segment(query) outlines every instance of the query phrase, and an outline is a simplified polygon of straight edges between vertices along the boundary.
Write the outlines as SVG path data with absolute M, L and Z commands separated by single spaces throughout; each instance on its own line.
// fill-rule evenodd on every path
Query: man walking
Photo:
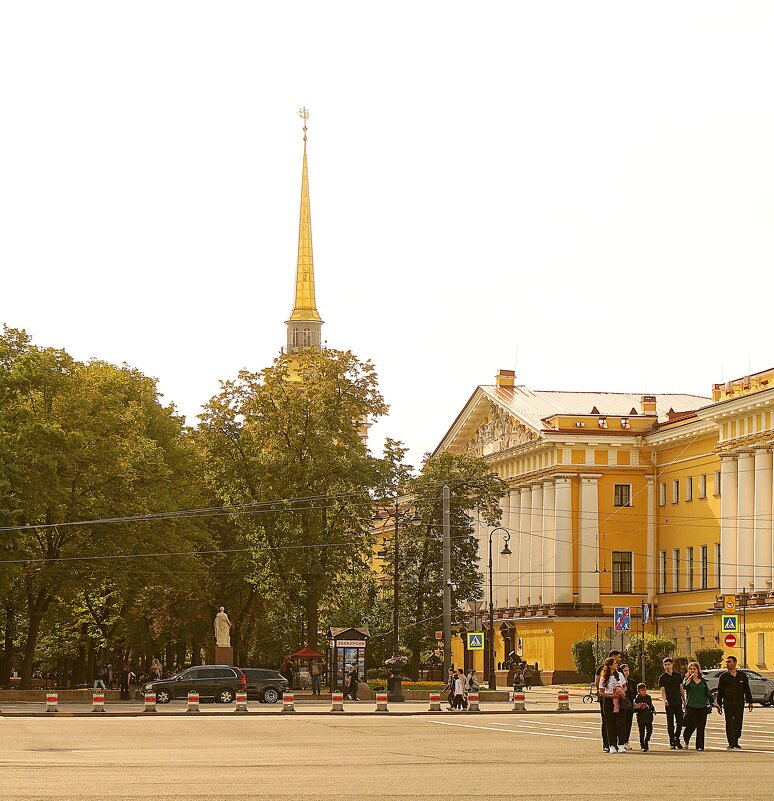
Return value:
M 662 660 L 664 671 L 659 678 L 658 686 L 661 690 L 661 698 L 664 703 L 667 720 L 667 726 L 671 750 L 684 750 L 680 740 L 683 723 L 683 712 L 685 697 L 685 693 L 680 675 L 673 671 L 673 661 L 669 656 Z
M 749 711 L 753 710 L 753 701 L 748 678 L 745 672 L 737 670 L 737 659 L 733 656 L 727 656 L 726 661 L 726 672 L 722 674 L 719 679 L 715 706 L 725 715 L 726 733 L 728 743 L 727 750 L 741 750 L 739 742 L 742 732 L 745 700 L 747 702 Z
M 602 670 L 604 666 L 604 662 L 597 667 L 595 681 L 595 685 L 598 691 L 598 698 L 601 720 L 601 730 L 603 745 L 603 751 L 608 754 L 610 750 L 609 740 L 607 732 L 607 727 L 604 716 L 604 707 L 602 694 L 600 688 L 600 678 Z M 617 650 L 611 650 L 608 654 L 608 658 L 613 657 L 616 661 L 616 668 L 620 665 L 622 658 L 621 652 Z

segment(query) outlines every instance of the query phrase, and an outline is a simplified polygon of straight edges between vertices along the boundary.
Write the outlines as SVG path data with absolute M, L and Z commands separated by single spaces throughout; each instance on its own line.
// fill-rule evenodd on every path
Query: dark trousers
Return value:
M 321 676 L 319 675 L 312 674 L 311 678 L 313 694 L 317 695 L 321 695 Z
M 634 709 L 630 709 L 619 713 L 622 715 L 623 723 L 623 742 L 628 744 L 630 737 L 633 723 Z
M 682 707 L 679 703 L 675 706 L 668 704 L 665 707 L 667 722 L 667 726 L 670 745 L 679 743 L 683 724 L 683 714 Z
M 465 705 L 464 699 L 463 695 L 454 695 L 452 706 L 452 708 L 457 709 L 463 709 Z
M 609 749 L 609 741 L 607 732 L 607 728 L 605 720 L 605 715 L 604 700 L 600 696 L 599 703 L 600 712 L 601 720 L 601 732 L 603 744 L 603 749 Z
M 686 745 L 689 745 L 690 738 L 696 731 L 696 749 L 704 749 L 704 741 L 707 718 L 707 711 L 706 707 L 697 708 L 688 706 L 686 709 L 685 724 L 683 735 Z
M 648 718 L 638 719 L 638 724 L 640 744 L 642 748 L 647 747 L 651 737 L 653 729 L 652 718 L 650 715 Z
M 723 711 L 725 718 L 726 734 L 729 746 L 739 747 L 739 739 L 742 733 L 744 710 L 744 704 L 740 704 L 729 705 L 723 704 Z
M 613 698 L 603 698 L 603 714 L 607 730 L 608 743 L 610 748 L 618 748 L 623 746 L 623 729 L 625 721 L 624 716 L 621 712 L 614 712 Z

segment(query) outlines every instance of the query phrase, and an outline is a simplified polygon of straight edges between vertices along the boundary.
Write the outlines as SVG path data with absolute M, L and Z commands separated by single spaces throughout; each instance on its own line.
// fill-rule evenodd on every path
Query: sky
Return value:
M 292 308 L 298 229 L 302 143 L 300 105 L 310 109 L 308 155 L 317 297 L 327 344 L 374 361 L 391 413 L 371 429 L 370 445 L 378 452 L 385 436 L 406 442 L 414 465 L 436 447 L 477 385 L 491 383 L 498 368 L 517 369 L 517 382 L 539 390 L 711 393 L 711 384 L 774 366 L 771 314 L 774 283 L 774 4 L 767 2 L 315 2 L 70 2 L 0 3 L 0 322 L 29 331 L 38 345 L 63 347 L 76 357 L 126 362 L 159 379 L 160 390 L 194 425 L 201 406 L 241 369 L 260 370 L 285 343 L 285 322 Z

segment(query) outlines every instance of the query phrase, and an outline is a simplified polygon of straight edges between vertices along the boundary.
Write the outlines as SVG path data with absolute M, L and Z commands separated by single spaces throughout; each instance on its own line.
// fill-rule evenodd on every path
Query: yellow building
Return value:
M 615 607 L 632 608 L 632 634 L 639 629 L 642 602 L 652 609 L 652 620 L 645 628 L 675 639 L 677 654 L 688 656 L 698 648 L 723 645 L 725 633 L 720 631 L 721 593 L 736 594 L 745 619 L 747 665 L 774 674 L 774 623 L 772 501 L 772 448 L 774 444 L 774 370 L 713 387 L 712 396 L 540 391 L 516 385 L 513 371 L 500 370 L 495 385 L 478 387 L 436 450 L 470 451 L 485 457 L 510 487 L 502 502 L 502 525 L 510 535 L 511 557 L 500 556 L 506 532 L 496 531 L 493 537 L 493 573 L 495 662 L 502 663 L 511 650 L 549 674 L 546 680 L 565 681 L 573 677 L 572 642 L 612 628 Z M 488 529 L 477 522 L 485 589 L 488 598 Z M 481 658 L 464 653 L 462 637 L 454 637 L 453 661 L 483 667 Z M 745 637 L 739 631 L 736 647 L 725 649 L 743 661 Z

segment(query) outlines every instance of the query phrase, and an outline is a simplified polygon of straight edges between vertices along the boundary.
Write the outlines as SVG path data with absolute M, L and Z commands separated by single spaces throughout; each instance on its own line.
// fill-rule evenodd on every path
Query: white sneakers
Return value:
M 624 754 L 627 752 L 624 750 L 625 746 L 620 749 L 613 747 L 610 748 L 610 754 Z

